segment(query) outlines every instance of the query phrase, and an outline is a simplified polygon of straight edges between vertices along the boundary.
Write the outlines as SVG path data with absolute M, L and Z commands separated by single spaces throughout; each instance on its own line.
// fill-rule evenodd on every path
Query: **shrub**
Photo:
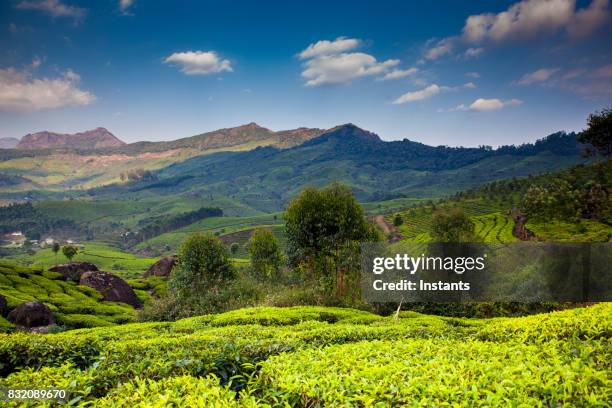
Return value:
M 331 346 L 320 349 L 308 349 L 272 357 L 262 365 L 259 383 L 265 396 L 287 406 L 329 405 L 334 406 L 399 406 L 406 405 L 429 406 L 493 406 L 522 405 L 526 406 L 595 405 L 607 400 L 607 371 L 593 368 L 588 360 L 563 352 L 555 342 L 546 345 L 498 344 L 471 340 L 464 341 L 410 339 L 401 341 L 377 341 Z M 570 388 L 563 385 L 569 383 L 574 384 Z M 562 384 L 557 381 L 563 377 Z
M 255 407 L 260 406 L 253 397 L 245 397 L 237 400 L 236 393 L 225 387 L 219 386 L 219 380 L 212 375 L 205 378 L 200 378 L 185 375 L 163 379 L 158 381 L 144 379 L 139 379 L 123 384 L 106 397 L 98 400 L 94 406 L 125 406 L 138 407 L 165 406 L 196 407 Z
M 183 295 L 189 296 L 198 295 L 217 288 L 227 280 L 234 277 L 234 272 L 227 249 L 219 239 L 207 234 L 196 233 L 191 235 L 182 243 L 178 255 L 178 266 L 173 273 L 169 282 L 170 287 Z
M 283 255 L 277 240 L 273 233 L 269 229 L 259 228 L 253 234 L 249 240 L 247 246 L 247 250 L 249 254 L 252 268 L 259 277 L 263 277 L 270 278 L 275 277 L 279 274 L 283 261 Z

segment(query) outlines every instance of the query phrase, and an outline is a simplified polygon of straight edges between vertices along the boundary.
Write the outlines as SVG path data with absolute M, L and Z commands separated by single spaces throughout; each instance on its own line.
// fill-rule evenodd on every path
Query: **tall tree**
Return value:
M 54 241 L 51 248 L 53 253 L 54 253 L 55 257 L 55 262 L 57 265 L 57 255 L 60 249 L 60 245 L 59 242 L 55 241 Z
M 78 252 L 78 248 L 76 246 L 70 245 L 66 245 L 62 247 L 62 251 L 63 255 L 69 260 L 69 263 Z
M 434 240 L 438 242 L 469 242 L 475 240 L 475 225 L 461 208 L 452 208 L 447 210 L 439 210 L 434 213 L 432 220 L 432 225 L 431 229 Z
M 178 252 L 178 265 L 171 277 L 169 284 L 171 288 L 186 296 L 201 294 L 209 290 L 217 290 L 222 283 L 234 277 L 234 272 L 228 251 L 224 244 L 218 238 L 209 234 L 195 233 L 185 239 Z
M 294 265 L 304 265 L 313 277 L 329 276 L 329 272 L 335 270 L 335 274 L 330 279 L 335 282 L 336 296 L 342 297 L 346 291 L 346 274 L 353 271 L 341 266 L 340 257 L 346 249 L 358 250 L 359 246 L 352 243 L 379 239 L 375 229 L 368 223 L 361 207 L 348 187 L 336 183 L 322 189 L 307 188 L 296 198 L 289 203 L 286 212 L 286 231 L 288 242 L 288 254 L 290 262 Z
M 582 144 L 590 144 L 593 148 L 587 150 L 587 154 L 591 155 L 595 155 L 598 153 L 610 160 L 612 157 L 612 108 L 605 108 L 600 111 L 590 114 L 587 120 L 587 128 L 579 134 L 578 139 Z
M 269 229 L 261 228 L 256 230 L 250 239 L 247 245 L 247 249 L 251 260 L 252 267 L 256 274 L 262 277 L 270 278 L 278 275 L 282 266 L 283 260 L 283 255 L 277 240 L 273 233 Z

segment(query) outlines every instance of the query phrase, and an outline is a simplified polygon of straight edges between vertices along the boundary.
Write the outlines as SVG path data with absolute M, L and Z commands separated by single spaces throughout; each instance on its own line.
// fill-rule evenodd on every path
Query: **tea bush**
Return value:
M 107 326 L 135 321 L 135 312 L 133 307 L 124 303 L 112 302 L 103 302 L 101 294 L 94 289 L 86 286 L 78 285 L 72 282 L 64 281 L 61 274 L 52 272 L 5 263 L 0 261 L 0 295 L 6 297 L 9 308 L 13 308 L 23 302 L 36 300 L 44 302 L 55 315 L 57 323 L 67 328 L 77 328 L 101 326 Z M 15 326 L 0 321 L 0 332 L 8 332 L 13 330 Z M 159 288 L 165 285 L 157 279 L 149 284 Z M 151 296 L 146 292 L 141 294 L 146 299 Z
M 174 322 L 135 323 L 118 326 L 83 329 L 45 335 L 20 333 L 0 335 L 1 387 L 57 387 L 69 389 L 75 405 L 124 406 L 279 406 L 428 406 L 605 406 L 609 399 L 611 362 L 610 332 L 612 305 L 599 304 L 590 307 L 519 318 L 473 319 L 430 316 L 412 312 L 402 312 L 396 317 L 382 317 L 358 310 L 319 307 L 255 308 L 190 318 Z
M 606 406 L 609 389 L 608 372 L 601 367 L 592 366 L 589 360 L 567 353 L 555 341 L 545 345 L 501 344 L 471 340 L 463 342 L 439 339 L 431 340 L 411 339 L 391 342 L 376 341 L 304 350 L 272 357 L 262 365 L 259 381 L 266 397 L 291 406 L 372 406 L 379 403 L 383 406 L 400 405 L 434 406 L 448 405 L 467 406 L 550 406 L 573 405 Z M 601 347 L 597 352 L 605 353 Z

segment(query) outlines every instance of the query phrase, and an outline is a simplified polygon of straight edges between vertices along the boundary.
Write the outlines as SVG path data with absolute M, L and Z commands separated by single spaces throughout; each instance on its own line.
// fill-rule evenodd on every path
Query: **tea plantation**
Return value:
M 128 304 L 117 302 L 102 302 L 102 295 L 92 288 L 64 280 L 60 273 L 35 268 L 19 266 L 0 261 L 0 293 L 7 301 L 10 310 L 23 302 L 34 301 L 40 301 L 46 304 L 54 315 L 57 325 L 64 328 L 77 328 L 107 326 L 111 326 L 135 321 L 135 309 Z M 155 278 L 144 279 L 135 279 L 129 281 L 135 292 L 143 301 L 149 300 L 150 296 L 147 291 L 152 289 L 161 292 L 165 289 L 165 281 L 161 278 Z M 0 316 L 0 332 L 12 331 L 15 327 L 4 318 Z
M 70 391 L 70 404 L 84 406 L 271 407 L 470 406 L 542 406 L 609 406 L 612 383 L 612 305 L 605 303 L 587 307 L 519 318 L 463 319 L 423 315 L 413 312 L 402 312 L 396 317 L 383 317 L 359 310 L 320 307 L 262 308 L 242 309 L 222 314 L 194 317 L 173 322 L 144 323 L 76 330 L 55 334 L 0 334 L 0 387 L 60 387 Z M 40 401 L 30 406 L 43 406 Z

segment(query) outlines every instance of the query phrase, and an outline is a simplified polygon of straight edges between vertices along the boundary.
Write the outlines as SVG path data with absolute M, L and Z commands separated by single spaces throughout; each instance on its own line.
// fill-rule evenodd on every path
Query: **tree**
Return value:
M 51 248 L 53 253 L 54 253 L 55 257 L 55 261 L 57 264 L 57 255 L 60 249 L 60 244 L 56 241 L 54 241 Z
M 171 288 L 186 296 L 201 294 L 211 290 L 216 291 L 222 283 L 234 277 L 234 271 L 230 261 L 228 251 L 223 243 L 217 238 L 209 234 L 195 233 L 185 239 L 178 252 L 178 266 L 172 275 L 169 284 Z
M 581 217 L 581 209 L 583 200 L 579 191 L 571 186 L 569 182 L 563 179 L 555 179 L 547 186 L 543 186 L 533 185 L 528 188 L 522 200 L 521 207 L 522 212 L 529 218 L 534 218 L 546 220 L 553 219 L 577 219 Z
M 269 229 L 259 228 L 253 234 L 249 240 L 247 248 L 251 261 L 252 268 L 258 276 L 270 278 L 278 275 L 280 271 L 284 258 L 277 240 L 273 233 Z
M 578 139 L 582 144 L 590 144 L 594 149 L 587 149 L 586 154 L 595 156 L 598 153 L 610 160 L 612 156 L 612 108 L 605 108 L 600 111 L 590 114 L 587 120 L 587 128 L 579 134 Z
M 358 251 L 360 247 L 352 244 L 356 242 L 371 241 L 379 239 L 376 229 L 367 222 L 361 207 L 348 187 L 336 183 L 322 189 L 307 188 L 296 198 L 289 203 L 285 216 L 289 260 L 293 266 L 303 265 L 313 277 L 328 276 L 335 285 L 337 298 L 345 294 L 347 273 L 358 271 L 342 267 L 339 261 L 342 251 L 348 248 Z M 336 270 L 333 276 L 329 276 L 331 270 Z
M 238 252 L 240 248 L 240 246 L 237 242 L 233 242 L 230 246 L 230 251 L 232 255 L 236 255 Z
M 76 246 L 70 245 L 64 245 L 62 248 L 62 252 L 63 254 L 69 261 L 70 262 L 74 256 L 78 253 L 78 249 Z
M 393 220 L 393 225 L 396 227 L 401 226 L 403 223 L 403 218 L 400 213 L 396 214 Z
M 432 220 L 432 225 L 431 229 L 434 240 L 438 242 L 469 242 L 475 240 L 475 225 L 461 208 L 452 208 L 448 210 L 439 210 L 434 213 Z

